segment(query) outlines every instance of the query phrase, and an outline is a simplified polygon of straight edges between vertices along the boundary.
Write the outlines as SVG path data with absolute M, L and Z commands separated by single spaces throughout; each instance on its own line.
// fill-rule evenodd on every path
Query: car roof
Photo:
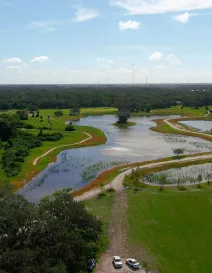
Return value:
M 126 260 L 131 260 L 132 262 L 136 262 L 136 260 L 132 258 L 130 258 Z
M 121 259 L 120 256 L 114 256 L 114 259 Z

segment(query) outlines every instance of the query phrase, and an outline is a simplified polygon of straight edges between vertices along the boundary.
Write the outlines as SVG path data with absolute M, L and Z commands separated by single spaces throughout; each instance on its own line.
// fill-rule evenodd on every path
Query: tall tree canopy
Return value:
M 83 204 L 72 200 L 74 199 L 68 194 L 69 188 L 42 199 L 38 204 L 33 204 L 29 202 L 21 196 L 12 194 L 8 191 L 0 192 L 0 217 L 1 221 L 0 230 L 0 272 L 23 273 L 31 273 L 70 272 L 75 273 L 86 270 L 88 259 L 95 257 L 98 250 L 98 240 L 101 229 L 101 222 L 98 220 L 85 209 Z

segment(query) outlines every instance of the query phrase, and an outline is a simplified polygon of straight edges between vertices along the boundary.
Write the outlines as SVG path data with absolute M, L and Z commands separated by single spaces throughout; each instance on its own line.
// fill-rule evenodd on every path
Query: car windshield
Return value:
M 121 259 L 117 258 L 114 260 L 117 262 L 121 262 Z
M 92 259 L 88 261 L 89 266 L 90 265 L 93 264 L 94 260 Z

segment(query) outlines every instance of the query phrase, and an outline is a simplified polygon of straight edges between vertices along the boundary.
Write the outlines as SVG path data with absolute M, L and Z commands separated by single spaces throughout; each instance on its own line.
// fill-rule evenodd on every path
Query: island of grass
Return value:
M 135 124 L 137 123 L 133 122 L 119 123 L 118 122 L 116 123 L 111 124 L 116 127 L 123 128 L 127 128 L 133 126 L 137 125 Z

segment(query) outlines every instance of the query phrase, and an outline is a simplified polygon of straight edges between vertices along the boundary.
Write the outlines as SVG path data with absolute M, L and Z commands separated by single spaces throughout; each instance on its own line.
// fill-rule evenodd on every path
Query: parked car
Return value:
M 139 269 L 139 264 L 135 259 L 129 258 L 130 259 L 126 259 L 126 264 L 130 266 L 131 268 L 135 269 Z
M 88 262 L 88 268 L 87 268 L 89 272 L 92 272 L 96 264 L 96 263 L 95 259 L 90 259 Z
M 113 259 L 113 263 L 115 268 L 122 268 L 122 262 L 120 257 L 118 256 L 114 256 Z

